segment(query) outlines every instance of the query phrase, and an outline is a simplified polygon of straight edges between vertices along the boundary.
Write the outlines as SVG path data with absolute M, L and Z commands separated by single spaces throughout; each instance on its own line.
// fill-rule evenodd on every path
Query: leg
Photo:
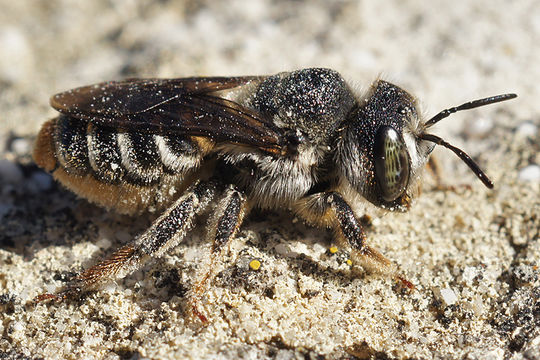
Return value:
M 398 272 L 397 266 L 376 250 L 366 244 L 366 237 L 360 221 L 356 216 L 351 208 L 339 193 L 333 192 L 327 192 L 313 195 L 307 198 L 298 206 L 299 214 L 309 222 L 333 228 L 339 243 L 343 245 L 348 245 L 351 249 L 351 257 L 353 261 L 359 263 L 363 266 L 371 271 L 393 277 L 397 279 L 404 285 L 409 288 L 414 288 L 413 284 L 408 281 L 401 275 Z
M 214 215 L 210 221 L 209 228 L 210 229 L 209 236 L 213 241 L 210 252 L 209 263 L 205 267 L 199 277 L 190 294 L 189 302 L 191 306 L 191 312 L 195 315 L 204 323 L 208 321 L 206 317 L 202 312 L 198 310 L 198 306 L 207 288 L 208 284 L 215 275 L 214 269 L 216 261 L 223 255 L 225 247 L 235 235 L 241 224 L 247 209 L 245 196 L 237 190 L 234 186 L 230 185 L 226 189 L 221 200 L 220 200 Z
M 76 276 L 69 282 L 64 290 L 57 294 L 41 294 L 34 300 L 38 302 L 45 300 L 52 299 L 59 301 L 69 298 L 78 296 L 85 291 L 90 290 L 114 278 L 121 278 L 134 271 L 151 258 L 160 256 L 181 241 L 191 227 L 194 217 L 203 211 L 215 195 L 216 187 L 213 182 L 201 182 L 192 186 L 162 215 L 153 223 L 151 227 L 129 244 L 122 247 L 105 260 Z
M 467 184 L 448 185 L 444 183 L 441 169 L 440 164 L 436 157 L 432 155 L 430 156 L 426 166 L 434 178 L 436 182 L 435 190 L 442 191 L 448 191 L 455 192 L 459 188 L 463 188 L 466 190 L 471 190 L 471 185 Z

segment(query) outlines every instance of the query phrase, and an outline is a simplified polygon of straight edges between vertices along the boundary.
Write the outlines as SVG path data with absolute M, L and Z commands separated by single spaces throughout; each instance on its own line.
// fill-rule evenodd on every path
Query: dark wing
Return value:
M 283 152 L 285 147 L 284 136 L 271 120 L 259 113 L 232 101 L 219 97 L 215 92 L 234 88 L 248 83 L 254 80 L 260 80 L 264 77 L 197 77 L 176 79 L 131 79 L 123 81 L 102 83 L 78 88 L 55 95 L 51 99 L 51 105 L 61 113 L 102 125 L 131 130 L 165 134 L 178 134 L 202 136 L 208 137 L 216 141 L 224 141 L 262 148 L 272 152 Z

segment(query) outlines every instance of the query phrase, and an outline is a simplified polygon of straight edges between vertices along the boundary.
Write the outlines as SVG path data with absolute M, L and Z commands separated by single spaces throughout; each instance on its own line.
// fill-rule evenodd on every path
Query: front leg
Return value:
M 338 192 L 326 192 L 312 195 L 303 199 L 295 206 L 297 213 L 310 223 L 321 226 L 329 227 L 333 229 L 336 235 L 338 242 L 342 245 L 346 245 L 351 248 L 351 257 L 354 263 L 358 263 L 369 270 L 377 273 L 396 278 L 405 286 L 412 289 L 415 286 L 399 274 L 397 266 L 375 249 L 366 244 L 366 237 L 364 231 L 360 222 L 349 205 Z
M 52 299 L 58 301 L 77 297 L 81 294 L 115 278 L 124 277 L 137 269 L 150 259 L 161 256 L 169 249 L 177 245 L 184 237 L 192 225 L 194 217 L 202 212 L 214 197 L 216 192 L 216 185 L 211 181 L 197 183 L 191 187 L 163 214 L 152 224 L 150 228 L 130 243 L 120 248 L 109 257 L 76 276 L 69 282 L 64 290 L 56 294 L 43 294 L 36 297 L 36 302 Z

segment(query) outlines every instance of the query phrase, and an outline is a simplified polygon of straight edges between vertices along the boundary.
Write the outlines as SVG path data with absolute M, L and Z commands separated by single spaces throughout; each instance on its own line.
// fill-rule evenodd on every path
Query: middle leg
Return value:
M 199 305 L 207 289 L 209 283 L 215 275 L 215 265 L 224 253 L 226 246 L 235 235 L 239 228 L 247 211 L 247 203 L 246 196 L 238 190 L 232 185 L 228 185 L 225 190 L 210 221 L 209 228 L 209 238 L 213 240 L 210 250 L 209 263 L 205 264 L 205 268 L 201 273 L 190 293 L 189 300 L 191 311 L 195 315 L 204 323 L 208 321 L 205 315 L 199 309 Z

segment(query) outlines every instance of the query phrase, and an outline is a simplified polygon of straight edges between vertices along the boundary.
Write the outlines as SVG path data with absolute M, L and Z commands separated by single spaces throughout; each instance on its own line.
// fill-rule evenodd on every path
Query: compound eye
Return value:
M 375 159 L 375 174 L 382 193 L 382 196 L 385 201 L 392 202 L 402 195 L 408 185 L 410 171 L 409 164 L 409 156 L 404 142 L 402 138 L 396 130 L 390 126 L 381 126 L 378 130 L 375 137 L 374 153 Z

